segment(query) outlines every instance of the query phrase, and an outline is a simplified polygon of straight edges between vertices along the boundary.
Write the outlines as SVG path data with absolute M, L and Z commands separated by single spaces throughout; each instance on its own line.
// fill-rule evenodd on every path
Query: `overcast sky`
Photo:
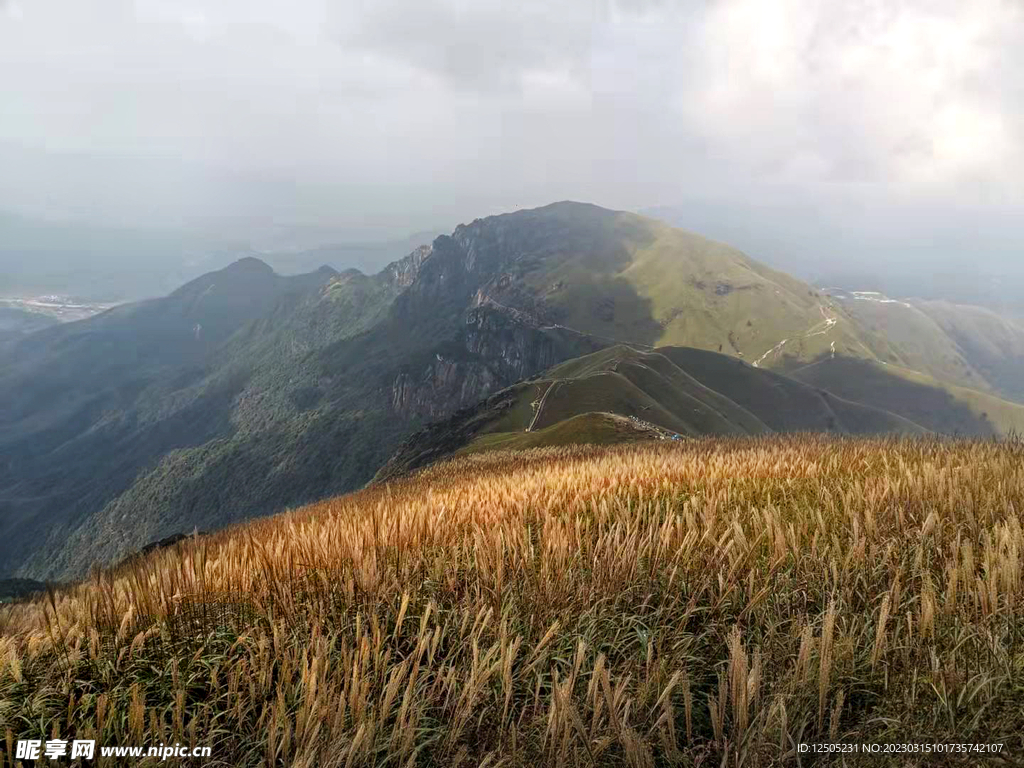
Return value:
M 633 210 L 665 205 L 695 210 L 694 225 L 740 227 L 737 216 L 765 222 L 765 248 L 801 250 L 791 231 L 885 231 L 894 250 L 892 231 L 913 222 L 900 236 L 919 243 L 936 226 L 955 240 L 984 230 L 983 258 L 1016 260 L 1024 239 L 1024 4 L 1019 0 L 732 0 L 701 2 L 644 2 L 445 0 L 0 0 L 0 208 L 36 215 L 79 217 L 105 223 L 200 227 L 229 234 L 293 225 L 394 235 L 449 225 L 481 215 L 568 198 Z

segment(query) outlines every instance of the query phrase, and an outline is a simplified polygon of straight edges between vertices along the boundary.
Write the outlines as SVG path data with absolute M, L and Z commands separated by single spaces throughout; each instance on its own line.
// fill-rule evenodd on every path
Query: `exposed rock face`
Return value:
M 446 418 L 432 422 L 403 441 L 396 452 L 374 477 L 374 482 L 382 482 L 403 475 L 430 464 L 439 459 L 449 456 L 472 440 L 484 426 L 498 418 L 515 403 L 514 387 L 499 391 L 487 399 L 456 411 Z
M 393 386 L 392 407 L 396 413 L 408 418 L 436 419 L 448 414 L 454 409 L 476 401 L 479 397 L 492 391 L 495 385 L 495 377 L 484 363 L 460 363 L 452 361 L 441 360 L 429 366 L 419 380 L 404 372 L 398 375 Z
M 437 419 L 470 405 L 498 390 L 531 376 L 569 358 L 579 350 L 592 351 L 604 346 L 603 342 L 569 334 L 559 328 L 536 328 L 523 314 L 486 306 L 472 308 L 465 313 L 465 329 L 456 347 L 446 347 L 444 352 L 435 352 L 432 360 L 418 371 L 403 371 L 395 377 L 391 390 L 391 407 L 396 414 L 408 418 Z
M 522 379 L 527 378 L 573 356 L 603 347 L 607 343 L 572 332 L 557 325 L 558 313 L 520 280 L 521 273 L 533 263 L 529 232 L 509 225 L 499 217 L 458 227 L 452 235 L 437 238 L 428 253 L 422 249 L 393 267 L 396 281 L 416 271 L 407 290 L 397 297 L 392 312 L 399 323 L 415 326 L 436 317 L 450 321 L 441 327 L 432 356 L 419 366 L 405 366 L 390 383 L 391 411 L 403 418 L 432 420 L 444 417 Z
M 408 288 L 416 278 L 422 265 L 431 255 L 433 248 L 429 245 L 423 245 L 404 258 L 388 266 L 385 270 L 386 277 L 396 288 L 403 289 Z
M 504 311 L 487 306 L 470 309 L 466 316 L 466 346 L 470 352 L 490 361 L 507 384 L 530 376 L 564 360 L 566 351 L 560 343 L 562 331 L 556 328 L 538 328 L 529 316 L 516 310 Z M 596 341 L 580 339 L 580 343 L 590 350 L 603 345 Z

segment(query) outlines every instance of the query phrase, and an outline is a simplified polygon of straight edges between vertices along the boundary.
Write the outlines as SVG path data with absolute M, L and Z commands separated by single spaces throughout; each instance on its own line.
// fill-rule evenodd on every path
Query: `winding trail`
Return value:
M 752 363 L 753 367 L 759 368 L 763 362 L 772 356 L 781 352 L 785 345 L 794 340 L 800 340 L 826 334 L 839 322 L 837 317 L 828 313 L 823 305 L 819 305 L 819 309 L 824 319 L 810 328 L 807 332 L 797 337 L 784 339 L 761 356 L 759 359 Z M 834 342 L 832 343 L 832 354 L 835 355 Z
M 525 431 L 532 432 L 540 416 L 547 398 L 550 393 L 562 383 L 556 380 L 546 389 L 539 402 L 535 413 L 529 425 Z

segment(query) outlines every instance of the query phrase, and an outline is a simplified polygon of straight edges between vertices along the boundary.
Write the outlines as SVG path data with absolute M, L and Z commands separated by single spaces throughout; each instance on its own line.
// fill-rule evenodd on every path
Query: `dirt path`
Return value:
M 532 432 L 542 412 L 546 400 L 549 394 L 563 382 L 560 381 L 555 381 L 546 389 L 539 402 L 534 416 L 526 430 L 526 432 Z
M 800 340 L 826 334 L 837 324 L 838 318 L 829 314 L 823 305 L 819 305 L 819 309 L 824 319 L 810 328 L 809 330 L 800 336 L 796 337 L 796 340 Z M 762 363 L 770 357 L 781 352 L 785 345 L 794 339 L 790 338 L 786 338 L 770 349 L 765 353 L 756 361 L 752 363 L 753 367 L 760 367 Z M 832 348 L 834 356 L 834 342 Z

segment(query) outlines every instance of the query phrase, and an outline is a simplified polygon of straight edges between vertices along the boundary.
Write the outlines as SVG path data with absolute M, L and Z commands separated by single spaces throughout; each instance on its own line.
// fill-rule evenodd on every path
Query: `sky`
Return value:
M 0 209 L 32 216 L 79 219 L 106 225 L 196 229 L 234 237 L 306 229 L 364 237 L 395 237 L 419 230 L 438 230 L 488 214 L 570 198 L 628 210 L 660 209 L 678 221 L 805 270 L 834 259 L 862 258 L 875 267 L 899 259 L 1014 268 L 1024 251 L 1024 7 L 1021 0 L 714 0 L 687 2 L 430 0 L 0 0 Z

